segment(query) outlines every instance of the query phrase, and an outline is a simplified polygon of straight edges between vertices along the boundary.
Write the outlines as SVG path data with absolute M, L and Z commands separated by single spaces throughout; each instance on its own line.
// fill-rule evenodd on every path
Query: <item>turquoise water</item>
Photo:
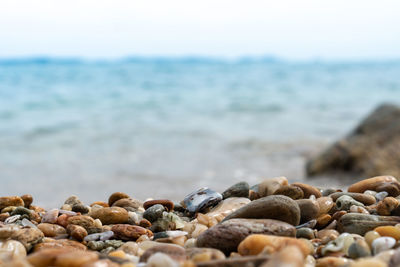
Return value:
M 400 103 L 400 62 L 374 63 L 298 63 L 266 61 L 238 61 L 234 62 L 211 60 L 134 59 L 114 62 L 101 61 L 95 62 L 34 60 L 2 61 L 0 65 L 0 195 L 32 193 L 40 204 L 59 205 L 69 194 L 77 194 L 85 201 L 103 200 L 113 191 L 124 191 L 137 198 L 156 197 L 168 197 L 178 200 L 192 190 L 205 185 L 221 190 L 237 181 L 244 179 L 255 183 L 263 177 L 286 175 L 291 181 L 304 179 L 303 164 L 307 158 L 352 129 L 365 115 L 382 102 Z

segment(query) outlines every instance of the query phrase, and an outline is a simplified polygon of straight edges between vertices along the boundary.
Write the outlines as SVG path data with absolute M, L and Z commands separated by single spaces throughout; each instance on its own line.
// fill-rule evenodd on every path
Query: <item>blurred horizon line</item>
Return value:
M 324 58 L 302 59 L 303 60 L 286 58 L 271 55 L 226 57 L 222 56 L 190 55 L 182 55 L 178 56 L 166 55 L 157 55 L 153 56 L 141 55 L 137 55 L 109 58 L 100 58 L 102 57 L 93 58 L 74 56 L 63 56 L 34 55 L 30 56 L 0 57 L 0 65 L 11 65 L 34 64 L 71 64 L 116 63 L 118 64 L 123 63 L 204 63 L 227 64 L 254 63 L 273 63 L 314 64 L 394 64 L 400 63 L 400 58 L 386 59 L 388 58 L 378 59 L 328 59 Z

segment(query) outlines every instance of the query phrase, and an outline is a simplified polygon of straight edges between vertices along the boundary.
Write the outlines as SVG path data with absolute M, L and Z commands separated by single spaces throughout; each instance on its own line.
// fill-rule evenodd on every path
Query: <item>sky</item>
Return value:
M 1 0 L 0 5 L 0 58 L 41 56 L 97 58 L 118 58 L 128 56 L 203 56 L 235 58 L 245 56 L 274 56 L 289 59 L 353 59 L 357 60 L 362 59 L 400 59 L 400 0 L 336 0 L 332 1 L 316 0 L 241 0 L 203 0 L 199 1 L 183 0 L 70 0 L 66 1 L 46 0 Z

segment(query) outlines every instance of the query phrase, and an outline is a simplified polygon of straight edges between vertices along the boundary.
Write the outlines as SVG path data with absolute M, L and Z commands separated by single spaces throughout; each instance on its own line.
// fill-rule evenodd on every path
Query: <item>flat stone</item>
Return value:
M 142 235 L 151 235 L 148 230 L 142 227 L 133 225 L 123 224 L 117 224 L 112 226 L 111 231 L 114 232 L 114 238 L 119 239 L 127 241 L 134 241 Z
M 43 232 L 44 236 L 49 237 L 53 237 L 66 234 L 66 229 L 60 225 L 47 223 L 42 223 L 36 226 Z

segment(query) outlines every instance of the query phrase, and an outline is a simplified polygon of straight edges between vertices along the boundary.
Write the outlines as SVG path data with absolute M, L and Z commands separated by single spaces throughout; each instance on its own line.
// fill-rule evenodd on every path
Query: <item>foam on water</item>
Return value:
M 242 178 L 254 183 L 262 177 L 284 175 L 293 180 L 304 179 L 303 166 L 306 157 L 348 132 L 357 122 L 377 105 L 383 102 L 400 102 L 400 63 L 292 63 L 261 61 L 228 62 L 207 60 L 137 60 L 114 62 L 46 61 L 0 62 L 0 195 L 32 193 L 40 203 L 59 205 L 69 194 L 78 194 L 83 200 L 92 201 L 105 198 L 114 191 L 124 191 L 135 197 L 167 197 L 179 200 L 187 193 L 201 186 L 209 186 L 217 190 L 222 190 Z

